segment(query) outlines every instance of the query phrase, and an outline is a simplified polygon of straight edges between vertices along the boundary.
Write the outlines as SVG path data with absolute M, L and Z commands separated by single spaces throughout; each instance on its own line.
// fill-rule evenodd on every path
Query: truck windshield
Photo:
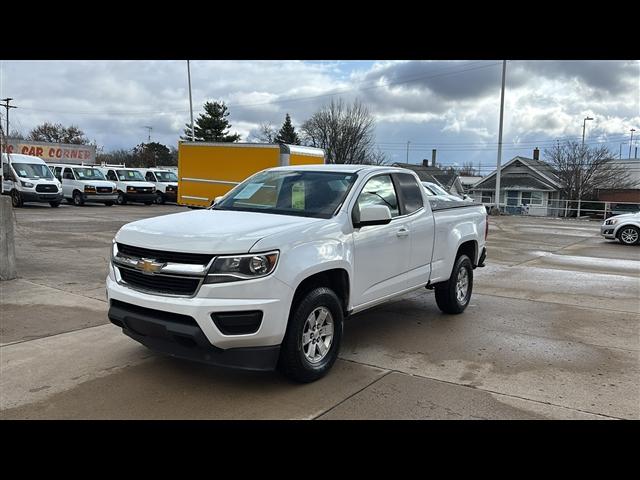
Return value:
M 77 179 L 80 180 L 105 180 L 104 176 L 100 170 L 93 168 L 74 168 L 73 170 Z
M 168 172 L 162 172 L 156 171 L 154 172 L 159 182 L 177 182 L 177 176 L 172 172 L 166 171 Z
M 139 171 L 135 170 L 117 170 L 117 174 L 120 181 L 145 181 L 142 175 Z
M 342 203 L 357 177 L 354 173 L 349 174 L 337 172 L 305 171 L 295 171 L 288 170 L 261 172 L 248 179 L 233 189 L 226 197 L 211 208 L 218 210 L 248 211 L 319 218 L 331 218 Z
M 41 178 L 48 179 L 53 179 L 53 176 L 47 165 L 41 164 L 36 164 L 18 163 L 12 162 L 13 169 L 19 177 L 33 179 L 37 179 Z

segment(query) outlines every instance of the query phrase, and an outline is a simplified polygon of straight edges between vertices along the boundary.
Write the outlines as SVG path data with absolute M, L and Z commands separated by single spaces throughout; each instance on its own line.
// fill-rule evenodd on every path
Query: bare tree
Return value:
M 337 101 L 332 100 L 330 105 L 323 107 L 302 125 L 303 142 L 307 145 L 324 149 L 329 163 L 348 164 L 382 164 L 386 162 L 386 156 L 380 151 L 374 149 L 374 135 L 375 121 L 373 116 L 364 104 L 357 100 L 351 105 L 346 105 L 341 99 Z
M 458 169 L 458 174 L 462 176 L 475 176 L 476 174 L 476 170 L 473 165 L 473 162 L 469 161 L 464 161 L 462 167 Z
M 248 141 L 256 141 L 259 143 L 274 143 L 278 133 L 277 129 L 269 122 L 264 122 L 260 124 L 257 133 L 253 133 Z
M 90 144 L 89 140 L 81 129 L 73 125 L 66 127 L 59 123 L 55 124 L 45 122 L 31 130 L 27 138 L 28 140 L 50 142 L 56 143 L 79 144 Z
M 554 172 L 559 178 L 562 185 L 561 192 L 566 199 L 576 200 L 581 199 L 592 199 L 595 195 L 597 189 L 610 188 L 620 189 L 633 187 L 636 183 L 631 179 L 629 169 L 614 162 L 614 153 L 604 146 L 595 147 L 591 148 L 576 141 L 565 141 L 565 142 L 545 151 L 545 155 Z

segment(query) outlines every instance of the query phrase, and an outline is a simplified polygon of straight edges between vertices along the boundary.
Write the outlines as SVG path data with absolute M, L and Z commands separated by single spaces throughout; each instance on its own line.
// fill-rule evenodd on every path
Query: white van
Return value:
M 156 203 L 163 204 L 167 201 L 172 202 L 176 202 L 177 200 L 178 178 L 175 172 L 165 169 L 157 168 L 150 168 L 146 169 L 139 169 L 144 176 L 146 181 L 153 183 L 156 187 Z
M 38 157 L 27 155 L 2 153 L 2 193 L 11 195 L 13 207 L 18 208 L 26 202 L 48 203 L 53 207 L 58 207 L 63 199 L 61 184 L 53 175 L 45 162 Z
M 145 181 L 143 176 L 138 169 L 121 167 L 107 166 L 101 166 L 100 169 L 105 175 L 106 179 L 115 183 L 117 192 L 116 203 L 121 206 L 129 202 L 134 202 L 143 203 L 146 205 L 150 205 L 156 201 L 156 188 L 154 184 Z
M 87 165 L 51 164 L 49 166 L 55 177 L 62 183 L 63 197 L 70 203 L 80 206 L 87 202 L 103 203 L 107 206 L 112 206 L 117 199 L 116 184 L 106 180 L 104 174 L 94 165 Z

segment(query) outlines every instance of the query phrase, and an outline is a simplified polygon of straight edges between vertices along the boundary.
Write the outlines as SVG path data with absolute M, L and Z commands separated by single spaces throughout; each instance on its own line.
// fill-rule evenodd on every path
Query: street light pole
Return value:
M 632 128 L 631 130 L 630 128 L 631 136 L 631 137 L 629 145 L 629 157 L 627 158 L 631 158 L 631 152 L 633 140 L 633 134 L 636 130 Z
M 189 93 L 190 113 L 191 135 L 191 141 L 193 142 L 195 141 L 194 126 L 193 116 L 192 95 L 191 83 L 190 68 L 190 62 L 188 59 L 187 61 L 188 79 L 189 89 Z
M 410 163 L 408 162 L 409 158 L 409 147 L 410 141 L 407 141 L 407 145 L 406 158 L 406 163 Z
M 584 147 L 585 137 L 585 135 L 586 121 L 593 120 L 594 120 L 593 118 L 586 116 L 583 122 L 583 126 L 582 143 L 582 147 Z
M 503 60 L 502 75 L 501 100 L 500 105 L 499 134 L 496 174 L 496 183 L 495 198 L 496 206 L 499 213 L 500 195 L 501 166 L 502 147 L 503 125 L 504 101 L 505 88 L 506 70 L 506 60 Z

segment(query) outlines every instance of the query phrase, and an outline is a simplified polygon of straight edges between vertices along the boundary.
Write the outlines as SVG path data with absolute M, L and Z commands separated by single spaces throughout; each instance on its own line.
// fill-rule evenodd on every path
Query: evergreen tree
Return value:
M 275 143 L 282 144 L 300 145 L 301 142 L 295 129 L 291 121 L 290 116 L 287 112 L 285 120 L 280 130 L 275 138 Z
M 231 125 L 227 119 L 229 112 L 227 107 L 224 102 L 205 102 L 204 107 L 205 113 L 199 115 L 194 124 L 195 141 L 218 142 L 237 142 L 241 138 L 239 134 L 229 134 L 229 130 Z M 186 124 L 185 135 L 180 138 L 183 140 L 191 140 L 191 131 L 190 124 Z

